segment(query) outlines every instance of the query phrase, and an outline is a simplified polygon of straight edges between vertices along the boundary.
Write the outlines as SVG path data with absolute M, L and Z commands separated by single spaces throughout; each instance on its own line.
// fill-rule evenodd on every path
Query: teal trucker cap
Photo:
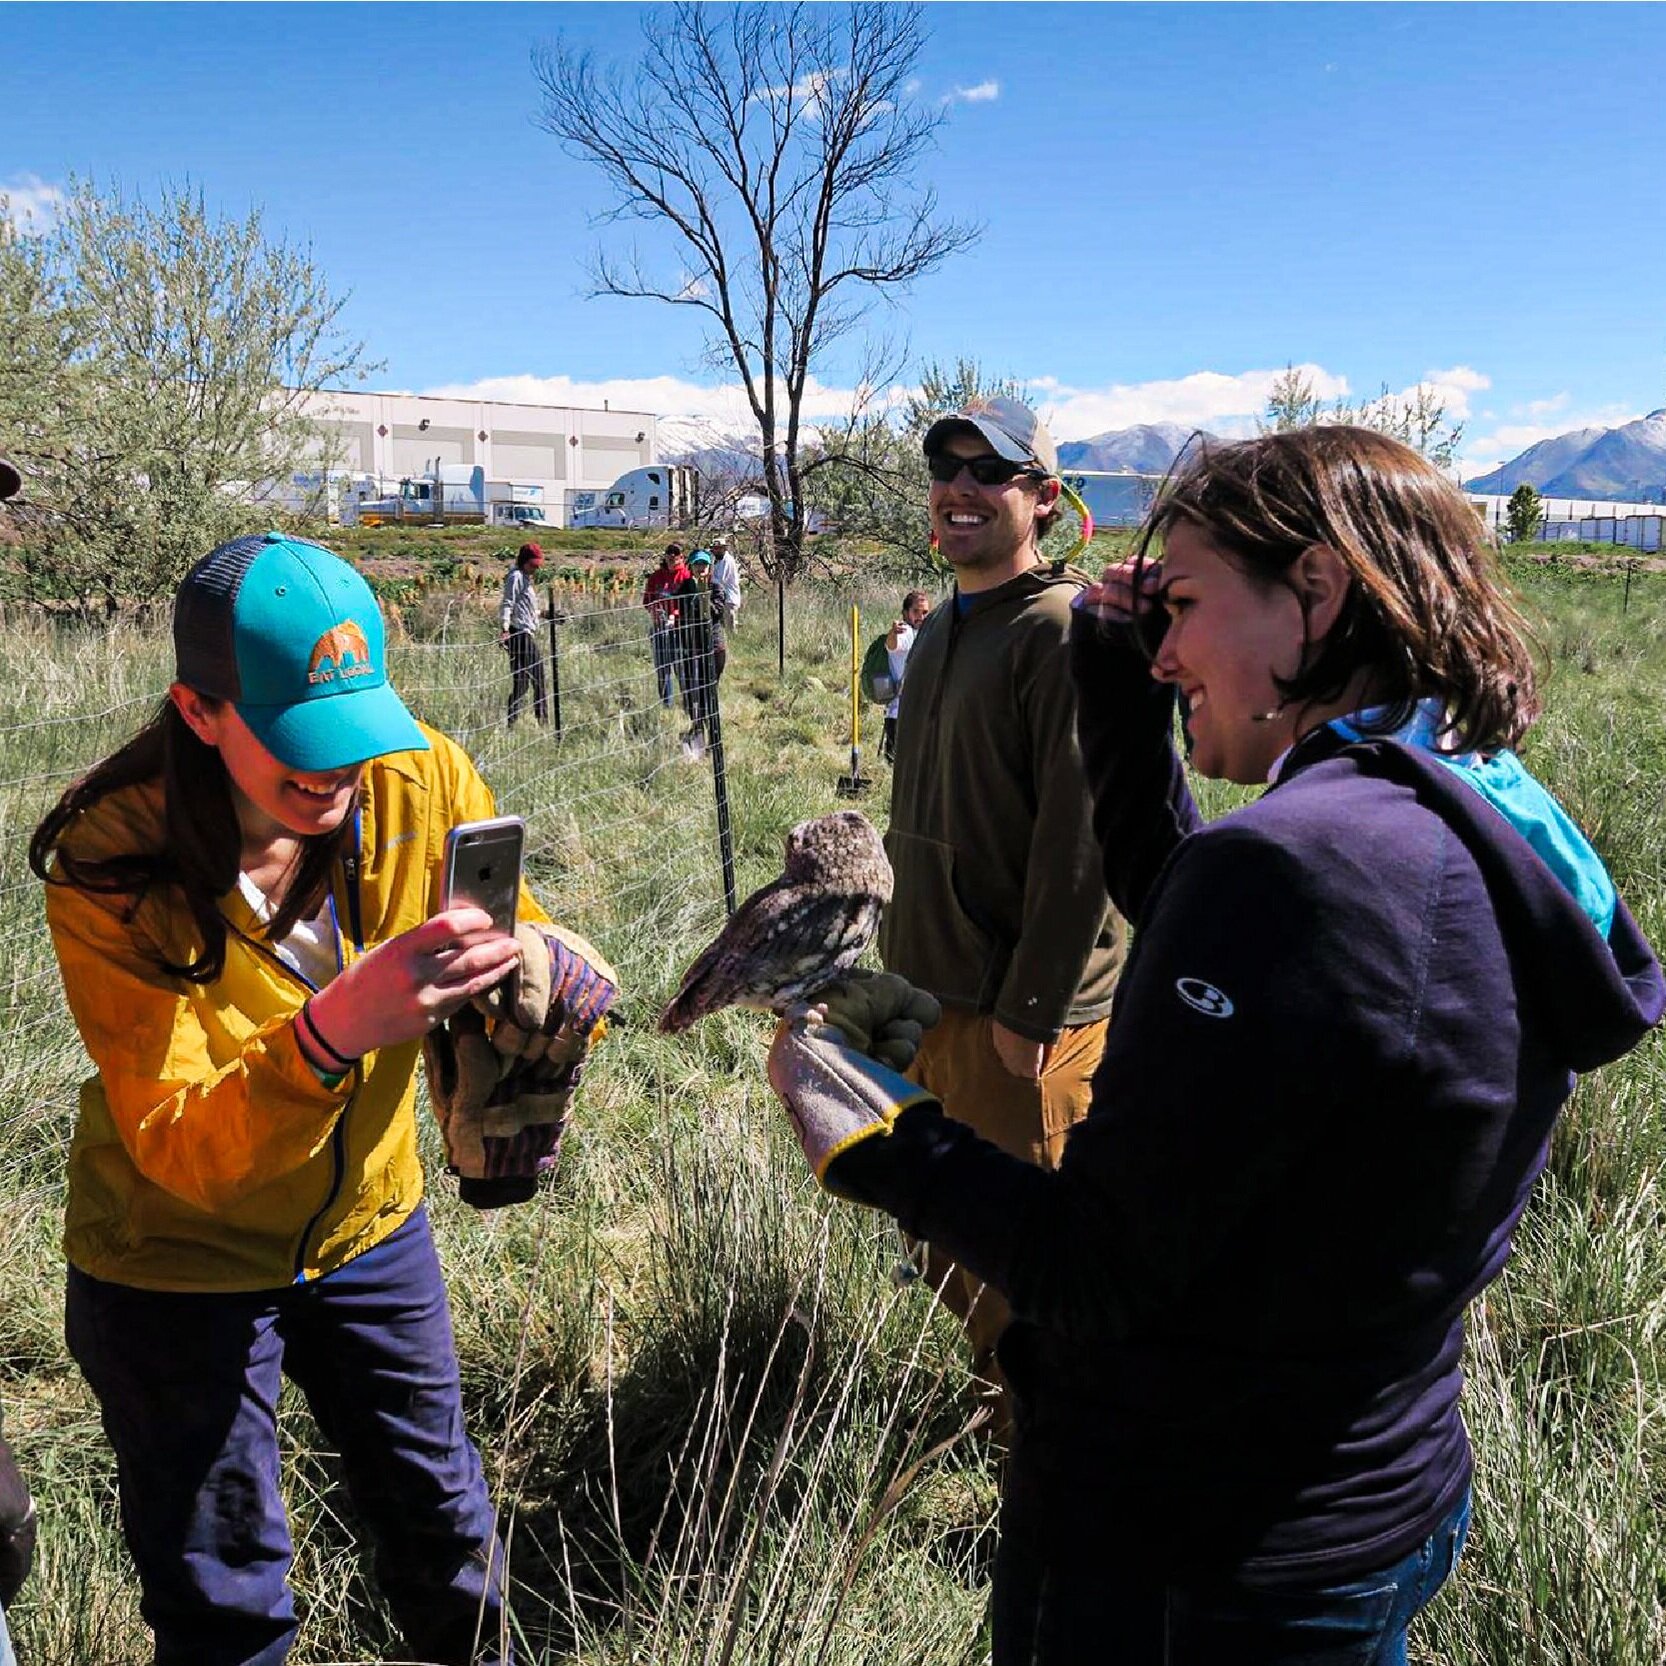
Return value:
M 390 752 L 427 749 L 428 742 L 386 678 L 384 622 L 373 594 L 357 570 L 318 543 L 273 532 L 236 538 L 217 547 L 192 567 L 176 593 L 173 623 L 177 680 L 204 694 L 231 701 L 250 731 L 279 761 L 299 771 L 332 771 Z

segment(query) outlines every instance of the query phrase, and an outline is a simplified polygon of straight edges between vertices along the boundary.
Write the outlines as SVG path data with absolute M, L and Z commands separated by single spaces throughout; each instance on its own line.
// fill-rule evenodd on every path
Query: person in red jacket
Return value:
M 678 659 L 677 628 L 679 609 L 673 593 L 690 577 L 681 544 L 674 541 L 666 546 L 659 565 L 649 574 L 644 591 L 643 604 L 650 616 L 650 639 L 659 699 L 662 706 L 671 708 L 673 696 L 673 675 Z

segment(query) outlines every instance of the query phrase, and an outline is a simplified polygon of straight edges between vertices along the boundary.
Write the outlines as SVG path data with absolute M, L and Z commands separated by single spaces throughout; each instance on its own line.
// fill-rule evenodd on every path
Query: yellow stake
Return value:
M 852 766 L 852 776 L 856 775 L 860 743 L 860 696 L 859 679 L 860 657 L 859 644 L 860 628 L 859 607 L 853 603 L 851 610 L 851 670 L 850 687 L 853 759 Z

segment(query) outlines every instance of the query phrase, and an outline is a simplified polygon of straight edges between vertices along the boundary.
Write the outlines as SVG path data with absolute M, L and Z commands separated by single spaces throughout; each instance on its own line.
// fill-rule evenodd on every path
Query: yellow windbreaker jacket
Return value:
M 69 1163 L 65 1250 L 72 1264 L 105 1281 L 172 1291 L 252 1291 L 319 1277 L 375 1245 L 408 1217 L 423 1196 L 413 1108 L 417 1041 L 369 1054 L 336 1089 L 324 1086 L 298 1049 L 293 1022 L 311 987 L 265 944 L 257 921 L 237 891 L 220 900 L 229 925 L 225 971 L 212 986 L 197 985 L 161 970 L 161 959 L 183 964 L 199 950 L 187 912 L 168 888 L 153 892 L 125 922 L 131 900 L 50 884 L 45 905 L 69 1004 L 97 1074 L 83 1085 Z M 445 836 L 451 825 L 495 814 L 491 794 L 460 747 L 427 729 L 431 750 L 387 755 L 368 764 L 362 781 L 357 854 L 337 866 L 331 897 L 341 965 L 425 919 L 437 903 Z M 73 854 L 88 858 L 159 847 L 163 829 L 161 786 L 148 784 L 110 795 L 79 818 L 64 838 Z M 523 885 L 520 918 L 548 920 Z

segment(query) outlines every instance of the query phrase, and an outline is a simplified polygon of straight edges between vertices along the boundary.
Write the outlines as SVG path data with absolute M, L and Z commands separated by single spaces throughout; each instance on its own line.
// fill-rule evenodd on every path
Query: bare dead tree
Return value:
M 603 246 L 592 265 L 593 293 L 656 300 L 706 315 L 708 363 L 737 372 L 758 436 L 761 480 L 769 506 L 768 571 L 790 580 L 803 563 L 808 478 L 818 464 L 807 445 L 804 400 L 813 370 L 871 311 L 976 239 L 977 227 L 939 217 L 936 193 L 914 180 L 945 111 L 917 100 L 913 73 L 925 37 L 918 5 L 712 5 L 683 2 L 645 19 L 643 56 L 628 72 L 560 42 L 533 56 L 542 98 L 539 125 L 604 175 L 614 199 L 602 223 L 648 222 L 667 232 L 677 255 L 674 270 L 656 270 L 637 247 Z M 862 397 L 875 385 L 869 368 Z

